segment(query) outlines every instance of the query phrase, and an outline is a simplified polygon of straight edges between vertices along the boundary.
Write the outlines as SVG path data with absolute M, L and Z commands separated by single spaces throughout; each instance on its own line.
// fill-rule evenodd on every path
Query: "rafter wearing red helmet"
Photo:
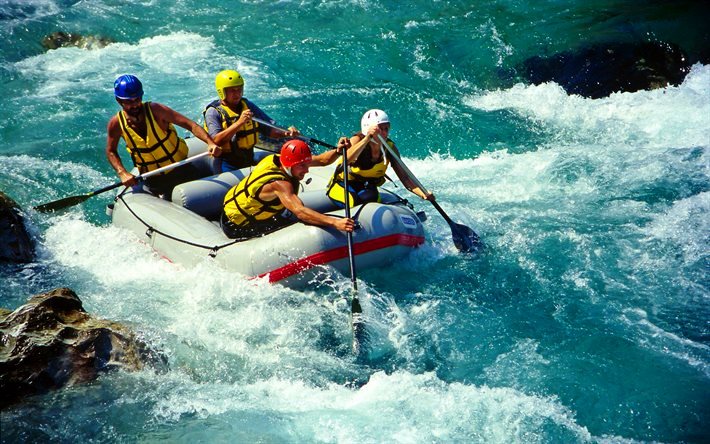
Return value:
M 282 146 L 280 155 L 270 155 L 259 162 L 249 175 L 225 194 L 221 224 L 223 230 L 229 238 L 248 238 L 265 234 L 294 223 L 292 219 L 284 218 L 281 214 L 286 208 L 297 218 L 307 224 L 336 228 L 341 231 L 353 231 L 355 222 L 349 218 L 340 218 L 328 216 L 306 207 L 298 196 L 299 183 L 308 172 L 311 166 L 324 166 L 334 162 L 342 149 L 347 149 L 349 142 L 345 136 L 338 141 L 338 148 L 319 155 L 313 156 L 307 144 L 301 140 L 289 140 Z

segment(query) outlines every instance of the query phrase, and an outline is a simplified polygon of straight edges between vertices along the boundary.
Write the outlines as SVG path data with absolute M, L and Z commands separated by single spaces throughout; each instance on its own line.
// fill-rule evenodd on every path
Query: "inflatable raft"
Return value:
M 173 262 L 189 266 L 210 258 L 226 269 L 251 277 L 265 278 L 293 288 L 319 282 L 332 269 L 349 276 L 349 264 L 346 234 L 335 229 L 308 225 L 299 222 L 263 236 L 239 241 L 224 236 L 219 223 L 223 199 L 228 190 L 249 174 L 250 169 L 246 168 L 181 184 L 173 190 L 171 202 L 145 192 L 140 186 L 125 189 L 117 196 L 111 212 L 113 224 L 131 231 L 162 256 Z M 417 214 L 408 203 L 395 194 L 382 190 L 382 203 L 369 203 L 351 208 L 351 215 L 359 225 L 353 236 L 355 261 L 358 270 L 385 266 L 406 256 L 425 241 L 422 223 L 423 213 Z M 328 167 L 313 167 L 301 184 L 299 195 L 305 205 L 315 210 L 338 217 L 344 217 L 344 210 L 336 208 L 325 194 L 327 182 L 333 170 Z M 192 138 L 187 140 L 191 156 L 204 151 L 206 146 L 199 140 Z M 202 171 L 209 172 L 209 158 L 205 157 L 193 163 Z M 259 156 L 270 154 L 262 151 Z

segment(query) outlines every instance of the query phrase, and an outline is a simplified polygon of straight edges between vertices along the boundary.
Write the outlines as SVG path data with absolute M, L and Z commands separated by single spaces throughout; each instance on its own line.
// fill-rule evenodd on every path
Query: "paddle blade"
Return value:
M 361 348 L 365 338 L 365 325 L 362 316 L 362 309 L 358 298 L 356 294 L 353 293 L 351 311 L 351 320 L 353 335 L 353 351 L 356 356 L 360 355 Z
M 72 206 L 76 205 L 83 202 L 93 195 L 93 193 L 87 194 L 67 197 L 62 199 L 44 204 L 34 207 L 35 210 L 39 212 L 51 212 L 63 209 Z
M 122 182 L 117 182 L 103 188 L 81 195 L 72 196 L 55 201 L 44 204 L 34 207 L 38 212 L 46 212 L 55 211 L 79 204 L 91 197 L 116 188 L 122 185 Z M 202 156 L 207 153 L 203 153 L 181 162 L 185 162 Z M 162 169 L 166 169 L 167 166 L 149 173 L 151 174 L 161 170 Z
M 459 251 L 466 252 L 474 252 L 480 250 L 483 245 L 478 235 L 470 228 L 464 225 L 451 222 L 450 224 L 454 244 Z

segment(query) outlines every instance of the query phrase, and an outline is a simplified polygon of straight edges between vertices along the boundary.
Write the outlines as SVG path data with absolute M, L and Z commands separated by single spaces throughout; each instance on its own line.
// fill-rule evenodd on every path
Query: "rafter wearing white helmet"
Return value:
M 376 124 L 378 125 L 382 123 L 390 123 L 389 117 L 384 111 L 377 109 L 371 109 L 364 114 L 361 120 L 361 130 L 362 134 L 366 134 L 368 130 L 372 125 Z

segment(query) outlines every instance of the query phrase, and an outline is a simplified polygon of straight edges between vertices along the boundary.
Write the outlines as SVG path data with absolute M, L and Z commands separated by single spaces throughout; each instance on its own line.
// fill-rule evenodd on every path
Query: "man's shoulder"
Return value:
M 165 118 L 166 114 L 173 111 L 171 108 L 166 105 L 156 102 L 144 102 L 149 108 L 154 117 L 159 118 Z
M 153 112 L 162 110 L 171 110 L 171 108 L 164 104 L 152 101 L 148 101 L 150 102 L 145 102 L 146 106 L 147 104 Z
M 214 99 L 205 105 L 204 109 L 204 113 L 211 110 L 216 112 L 218 107 L 219 108 L 222 102 L 218 99 Z
M 281 178 L 275 178 L 271 180 L 266 184 L 265 183 L 264 189 L 272 191 L 277 192 L 283 193 L 287 195 L 295 194 L 295 189 L 294 184 L 285 177 Z
M 120 127 L 119 116 L 120 110 L 119 112 L 111 116 L 107 124 L 107 127 L 110 134 L 113 133 L 118 133 L 121 131 Z
M 213 101 L 212 103 L 208 104 L 204 111 L 205 116 L 208 117 L 221 118 L 221 114 L 217 107 L 213 105 Z

